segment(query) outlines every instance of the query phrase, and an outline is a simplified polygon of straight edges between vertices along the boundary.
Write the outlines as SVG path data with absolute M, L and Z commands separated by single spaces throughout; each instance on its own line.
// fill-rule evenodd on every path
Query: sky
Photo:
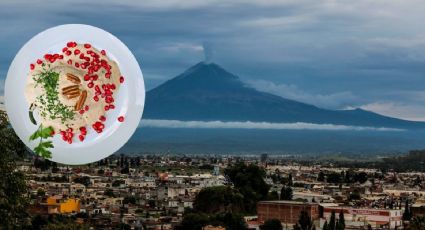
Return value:
M 0 93 L 3 94 L 4 80 L 11 61 L 22 45 L 38 33 L 53 26 L 70 23 L 88 24 L 102 28 L 114 34 L 130 48 L 140 63 L 147 88 L 151 89 L 179 74 L 196 63 L 206 60 L 216 63 L 238 76 L 249 86 L 288 98 L 330 109 L 362 108 L 382 114 L 405 119 L 425 121 L 425 32 L 423 24 L 425 20 L 425 1 L 398 1 L 381 0 L 333 1 L 302 0 L 262 1 L 223 1 L 219 0 L 205 1 L 190 0 L 136 1 L 129 0 L 119 1 L 104 0 L 100 1 L 31 1 L 1 0 L 0 5 Z

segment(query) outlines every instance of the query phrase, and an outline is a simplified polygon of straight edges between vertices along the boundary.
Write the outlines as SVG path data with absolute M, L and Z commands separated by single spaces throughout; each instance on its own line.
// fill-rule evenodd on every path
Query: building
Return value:
M 337 220 L 341 211 L 345 214 L 344 215 L 345 223 L 347 227 L 357 228 L 369 226 L 370 224 L 373 229 L 378 228 L 385 228 L 394 229 L 398 227 L 402 226 L 402 220 L 403 210 L 399 209 L 395 210 L 387 209 L 358 208 L 357 208 L 340 206 L 320 206 L 321 219 L 321 226 L 327 219 L 329 223 L 329 220 L 333 210 Z
M 67 199 L 63 199 L 59 197 L 55 196 L 50 196 L 52 197 L 47 197 L 46 201 L 47 202 L 42 205 L 47 206 L 48 210 L 48 214 L 60 213 L 64 214 L 65 213 L 76 213 L 80 212 L 80 201 L 77 199 L 73 199 L 71 198 Z
M 285 225 L 293 225 L 298 222 L 299 217 L 302 211 L 306 211 L 313 221 L 319 219 L 319 205 L 316 203 L 306 202 L 288 201 L 284 201 L 281 200 L 277 201 L 262 201 L 257 203 L 257 211 L 258 219 L 259 223 L 263 223 L 269 219 L 278 219 Z

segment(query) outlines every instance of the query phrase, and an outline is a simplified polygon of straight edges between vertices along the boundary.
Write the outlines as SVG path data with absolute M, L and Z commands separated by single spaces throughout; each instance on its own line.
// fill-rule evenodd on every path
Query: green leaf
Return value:
M 40 137 L 40 133 L 38 128 L 37 131 L 36 131 L 29 137 L 30 141 L 34 140 Z
M 52 141 L 45 141 L 47 142 L 42 142 L 38 145 L 44 148 L 53 148 L 54 147 Z
M 40 133 L 40 137 L 45 138 L 46 138 L 50 137 L 53 130 L 53 128 L 51 127 L 48 127 L 41 129 Z

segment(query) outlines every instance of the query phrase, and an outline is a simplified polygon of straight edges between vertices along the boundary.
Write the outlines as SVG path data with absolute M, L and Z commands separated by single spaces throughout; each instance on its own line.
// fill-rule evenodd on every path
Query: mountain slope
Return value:
M 216 120 L 227 121 L 288 122 L 304 122 L 322 124 L 332 124 L 364 126 L 404 128 L 410 129 L 419 128 L 425 128 L 425 123 L 408 121 L 387 117 L 367 111 L 358 109 L 354 110 L 338 110 L 338 111 L 322 109 L 315 106 L 287 99 L 271 94 L 255 90 L 244 85 L 237 76 L 233 75 L 214 63 L 209 64 L 201 62 L 197 64 L 178 76 L 147 92 L 145 112 L 143 117 L 149 119 L 193 120 L 208 121 Z

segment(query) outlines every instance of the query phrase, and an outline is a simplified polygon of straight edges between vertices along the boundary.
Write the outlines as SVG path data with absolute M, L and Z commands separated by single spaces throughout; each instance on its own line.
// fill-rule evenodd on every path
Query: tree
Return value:
M 327 220 L 326 220 L 323 226 L 322 230 L 329 230 L 329 228 Z
M 279 200 L 279 194 L 275 191 L 273 191 L 269 193 L 268 196 L 267 200 Z
M 329 223 L 328 227 L 329 225 L 329 230 L 335 230 L 336 224 L 335 211 L 333 211 L 332 210 L 330 219 Z
M 111 197 L 115 197 L 115 195 L 112 189 L 106 189 L 104 193 L 105 196 Z
M 239 191 L 243 196 L 245 208 L 246 212 L 251 214 L 255 213 L 256 209 L 256 205 L 258 201 L 262 200 L 266 200 L 269 191 L 269 187 L 264 179 L 266 175 L 265 171 L 256 165 L 253 164 L 247 165 L 241 162 L 231 167 L 225 168 L 224 173 L 227 177 L 233 184 L 235 189 Z
M 28 152 L 27 147 L 23 144 L 9 124 L 6 113 L 4 111 L 0 111 L 0 187 L 0 223 L 4 229 L 18 229 L 23 228 L 28 224 L 27 217 L 26 208 L 28 201 L 24 196 L 27 192 L 27 188 L 25 180 L 25 175 L 21 172 L 17 170 L 16 161 L 22 159 Z
M 289 173 L 288 180 L 288 186 L 293 186 L 293 178 L 291 173 Z
M 212 214 L 223 212 L 244 212 L 243 196 L 238 191 L 234 189 L 229 186 L 216 186 L 204 188 L 199 192 L 195 198 L 193 205 L 195 212 L 201 212 L 205 213 Z
M 425 217 L 423 216 L 415 216 L 410 222 L 410 229 L 413 230 L 421 230 L 425 229 Z
M 311 230 L 315 229 L 315 226 L 314 226 L 312 221 L 310 217 L 307 212 L 303 210 L 304 211 L 301 211 L 298 222 L 294 225 L 294 230 Z
M 321 170 L 318 175 L 317 181 L 321 181 L 321 182 L 325 181 L 325 175 Z
M 293 192 L 292 188 L 288 186 L 284 186 L 283 188 L 282 186 L 280 197 L 281 200 L 292 200 L 293 196 Z
M 344 230 L 345 228 L 345 219 L 344 215 L 343 210 L 340 210 L 338 221 L 338 223 L 336 227 L 337 230 Z
M 327 175 L 327 182 L 330 183 L 335 183 L 333 184 L 341 183 L 342 179 L 341 181 L 341 174 L 339 173 L 333 172 Z
M 268 219 L 270 220 L 266 220 L 263 225 L 260 225 L 260 230 L 282 230 L 283 228 L 281 223 L 280 220 L 276 219 Z
M 403 221 L 407 221 L 411 220 L 412 216 L 412 214 L 410 210 L 409 204 L 407 199 L 406 198 L 405 205 L 405 209 L 402 217 Z

